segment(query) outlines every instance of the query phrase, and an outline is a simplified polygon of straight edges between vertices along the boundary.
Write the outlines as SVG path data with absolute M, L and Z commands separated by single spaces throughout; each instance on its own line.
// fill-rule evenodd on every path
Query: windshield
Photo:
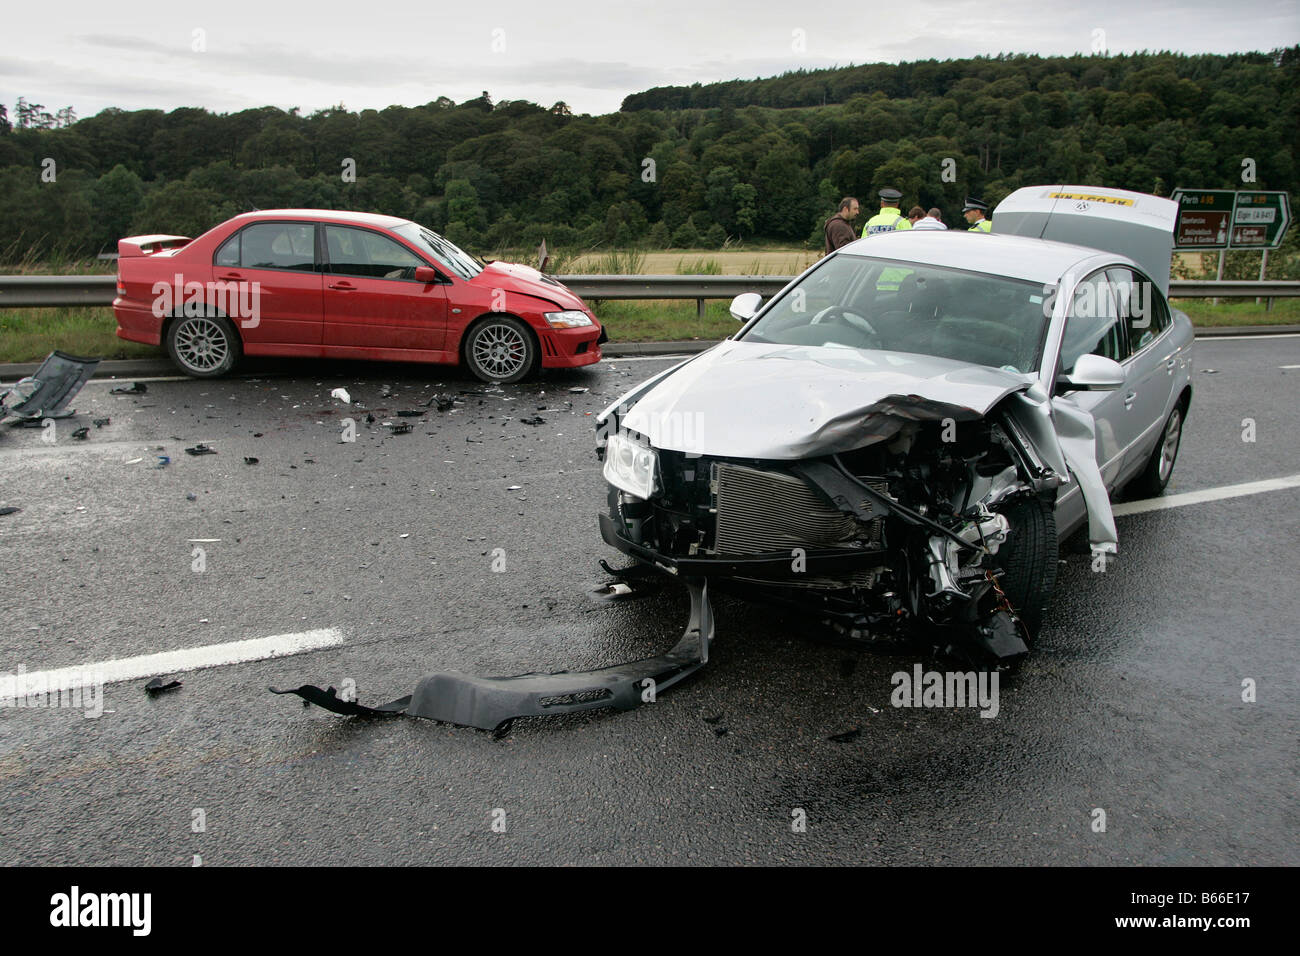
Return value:
M 467 280 L 474 278 L 484 269 L 484 264 L 474 256 L 464 251 L 440 235 L 416 223 L 406 223 L 394 228 L 393 232 L 412 242 L 430 254 L 449 270 L 461 278 Z
M 741 338 L 766 343 L 897 351 L 940 357 L 1018 372 L 1036 371 L 1047 324 L 1043 286 L 1031 282 L 923 264 L 841 254 L 832 257 L 777 300 Z

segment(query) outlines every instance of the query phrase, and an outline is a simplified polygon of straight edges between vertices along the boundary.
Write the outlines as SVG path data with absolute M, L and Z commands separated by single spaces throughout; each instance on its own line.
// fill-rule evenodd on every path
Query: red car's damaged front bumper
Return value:
M 547 368 L 577 368 L 598 363 L 602 357 L 600 345 L 609 339 L 603 326 L 594 326 L 570 329 L 548 329 L 539 335 L 541 346 L 541 366 Z

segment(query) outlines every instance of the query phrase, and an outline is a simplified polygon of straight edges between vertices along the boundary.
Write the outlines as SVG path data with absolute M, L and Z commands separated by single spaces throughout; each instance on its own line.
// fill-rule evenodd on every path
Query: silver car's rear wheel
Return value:
M 1161 496 L 1169 481 L 1176 462 L 1181 440 L 1186 404 L 1179 402 L 1172 411 L 1144 469 L 1126 488 L 1129 495 L 1137 498 Z

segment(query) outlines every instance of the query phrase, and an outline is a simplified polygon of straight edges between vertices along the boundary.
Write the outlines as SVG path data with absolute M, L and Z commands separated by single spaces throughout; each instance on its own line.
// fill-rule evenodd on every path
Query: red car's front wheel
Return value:
M 539 355 L 536 341 L 525 323 L 512 316 L 491 316 L 473 327 L 467 336 L 464 349 L 466 364 L 476 377 L 486 382 L 505 384 L 517 382 L 531 375 L 538 365 Z

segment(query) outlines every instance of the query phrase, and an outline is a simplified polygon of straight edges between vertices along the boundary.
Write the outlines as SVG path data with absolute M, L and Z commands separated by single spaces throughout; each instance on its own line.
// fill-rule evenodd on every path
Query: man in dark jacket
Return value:
M 824 226 L 825 243 L 824 254 L 828 254 L 857 238 L 855 230 L 852 224 L 860 212 L 860 203 L 855 197 L 845 197 L 840 202 L 837 213 L 828 219 Z

